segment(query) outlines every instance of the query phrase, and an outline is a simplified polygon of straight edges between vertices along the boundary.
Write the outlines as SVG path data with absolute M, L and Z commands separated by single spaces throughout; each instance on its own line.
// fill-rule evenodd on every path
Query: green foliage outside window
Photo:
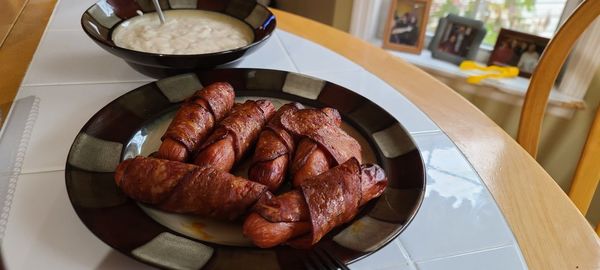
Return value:
M 501 27 L 543 36 L 550 37 L 556 28 L 558 21 L 566 0 L 433 0 L 427 31 L 434 34 L 439 18 L 444 17 L 450 13 L 483 21 L 488 34 L 484 39 L 483 44 L 492 47 L 495 43 Z

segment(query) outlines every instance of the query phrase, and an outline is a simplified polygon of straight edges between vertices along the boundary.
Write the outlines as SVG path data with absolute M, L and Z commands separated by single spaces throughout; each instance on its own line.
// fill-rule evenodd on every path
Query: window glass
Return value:
M 494 45 L 501 27 L 551 38 L 557 28 L 564 7 L 567 0 L 432 0 L 430 15 L 427 28 L 428 33 L 434 34 L 438 23 L 439 18 L 443 17 L 450 13 L 483 21 L 487 31 L 487 34 L 482 44 L 490 46 Z

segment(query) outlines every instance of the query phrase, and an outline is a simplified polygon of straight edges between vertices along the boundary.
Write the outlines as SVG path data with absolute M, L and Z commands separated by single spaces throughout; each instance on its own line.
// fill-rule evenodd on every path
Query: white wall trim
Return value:
M 600 46 L 597 45 L 600 44 L 600 20 L 597 18 L 579 38 L 574 47 L 565 66 L 565 73 L 558 87 L 558 91 L 575 98 L 583 99 L 600 65 Z
M 351 34 L 366 41 L 374 35 L 374 28 L 373 23 L 377 13 L 377 5 L 379 1 L 375 0 L 354 0 L 353 4 L 351 20 L 350 29 L 350 34 Z
M 582 1 L 583 0 L 567 0 L 560 19 L 557 29 L 561 26 L 564 22 L 572 13 L 575 9 Z

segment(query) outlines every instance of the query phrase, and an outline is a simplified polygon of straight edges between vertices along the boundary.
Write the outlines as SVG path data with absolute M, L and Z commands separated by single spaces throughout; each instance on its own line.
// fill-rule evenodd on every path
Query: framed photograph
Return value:
M 432 40 L 429 47 L 432 53 L 432 57 L 457 64 L 458 65 L 463 61 L 469 59 L 474 59 L 477 53 L 482 41 L 485 36 L 486 32 L 482 21 L 461 17 L 453 14 L 449 14 L 444 18 L 440 19 L 435 35 Z
M 431 0 L 392 0 L 388 14 L 384 35 L 383 47 L 389 49 L 411 53 L 420 54 L 423 47 Z
M 492 53 L 488 62 L 488 65 L 508 66 L 514 66 L 519 68 L 519 76 L 529 78 L 533 72 L 543 51 L 549 42 L 548 38 L 533 35 L 507 29 L 501 29 Z

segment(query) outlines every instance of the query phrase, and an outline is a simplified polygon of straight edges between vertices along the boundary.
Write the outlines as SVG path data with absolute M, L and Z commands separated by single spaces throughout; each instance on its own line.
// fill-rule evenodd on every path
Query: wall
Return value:
M 598 69 L 584 99 L 587 106 L 584 110 L 577 111 L 572 118 L 566 119 L 546 114 L 543 125 L 538 157 L 538 161 L 564 190 L 568 190 L 577 163 L 590 126 L 600 102 L 600 71 Z M 460 93 L 492 119 L 514 138 L 517 132 L 521 106 L 514 105 L 469 94 Z M 593 201 L 587 216 L 593 225 L 600 223 L 600 191 L 597 190 Z
M 349 31 L 352 10 L 353 0 L 275 0 L 275 6 L 276 8 L 303 16 L 337 28 L 344 31 Z
M 351 19 L 353 3 L 353 0 L 335 0 L 334 15 L 332 22 L 332 25 L 336 28 L 348 32 L 350 28 Z

